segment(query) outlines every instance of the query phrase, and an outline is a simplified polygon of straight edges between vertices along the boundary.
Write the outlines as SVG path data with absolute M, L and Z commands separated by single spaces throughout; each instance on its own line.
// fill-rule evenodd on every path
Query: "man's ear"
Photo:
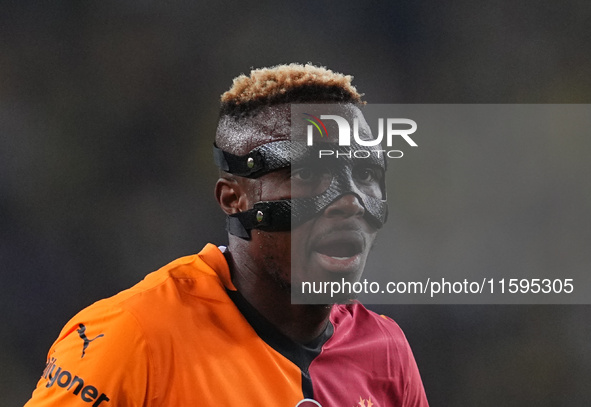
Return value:
M 220 178 L 217 182 L 215 188 L 215 195 L 219 205 L 224 212 L 229 215 L 244 211 L 248 209 L 248 200 L 244 185 L 234 179 L 224 178 Z

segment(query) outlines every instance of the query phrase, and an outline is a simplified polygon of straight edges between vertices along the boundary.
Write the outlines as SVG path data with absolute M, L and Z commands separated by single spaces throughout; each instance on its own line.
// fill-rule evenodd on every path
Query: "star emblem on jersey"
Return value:
M 91 339 L 87 337 L 85 332 L 86 328 L 84 324 L 79 324 L 79 329 L 78 327 L 77 331 L 81 339 L 84 341 L 83 346 L 81 358 L 83 358 L 85 355 L 86 350 L 92 341 L 104 336 L 102 333 Z
M 371 407 L 373 406 L 378 407 L 371 401 L 371 397 L 370 397 L 366 400 L 367 399 L 363 399 L 360 395 L 360 397 L 359 401 L 357 405 L 352 407 Z

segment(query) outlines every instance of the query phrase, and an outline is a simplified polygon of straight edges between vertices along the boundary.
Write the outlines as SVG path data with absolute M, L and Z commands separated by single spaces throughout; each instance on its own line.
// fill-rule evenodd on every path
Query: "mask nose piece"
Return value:
M 364 216 L 366 209 L 361 198 L 357 193 L 352 192 L 348 192 L 341 195 L 331 202 L 326 208 L 324 212 L 324 215 L 330 218 L 335 217 L 349 218 L 355 216 Z

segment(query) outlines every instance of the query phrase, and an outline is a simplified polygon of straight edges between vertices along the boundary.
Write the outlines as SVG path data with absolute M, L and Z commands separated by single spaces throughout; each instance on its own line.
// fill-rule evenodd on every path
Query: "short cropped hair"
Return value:
M 234 79 L 232 87 L 221 96 L 221 105 L 220 116 L 232 116 L 236 118 L 248 116 L 262 107 L 286 103 L 362 103 L 361 96 L 351 82 L 354 77 L 334 72 L 324 67 L 313 65 L 309 63 L 305 65 L 293 63 L 285 65 L 279 65 L 267 68 L 255 69 L 250 72 L 250 76 L 240 75 Z

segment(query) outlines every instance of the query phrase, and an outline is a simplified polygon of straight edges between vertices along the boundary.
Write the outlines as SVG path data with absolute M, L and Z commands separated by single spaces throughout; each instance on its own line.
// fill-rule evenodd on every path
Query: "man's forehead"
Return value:
M 231 149 L 236 154 L 246 154 L 254 148 L 274 141 L 298 139 L 305 134 L 305 128 L 308 123 L 303 120 L 298 120 L 291 117 L 292 111 L 290 103 L 263 107 L 255 115 L 238 119 L 230 117 L 223 117 L 220 121 L 218 128 L 218 137 L 226 141 L 226 146 L 220 146 L 225 149 Z M 354 118 L 359 118 L 360 124 L 360 133 L 367 133 L 369 129 L 361 112 L 358 107 L 352 104 L 314 104 L 307 107 L 311 114 L 316 116 L 325 115 L 337 115 L 349 119 L 350 123 Z M 336 124 L 331 134 L 338 134 Z M 327 122 L 327 126 L 333 127 L 333 123 Z
M 256 147 L 274 141 L 290 139 L 290 105 L 277 105 L 262 108 L 254 115 L 245 117 L 237 118 L 230 116 L 223 116 L 220 120 L 217 130 L 216 138 L 220 147 L 225 150 L 240 155 L 246 154 Z

